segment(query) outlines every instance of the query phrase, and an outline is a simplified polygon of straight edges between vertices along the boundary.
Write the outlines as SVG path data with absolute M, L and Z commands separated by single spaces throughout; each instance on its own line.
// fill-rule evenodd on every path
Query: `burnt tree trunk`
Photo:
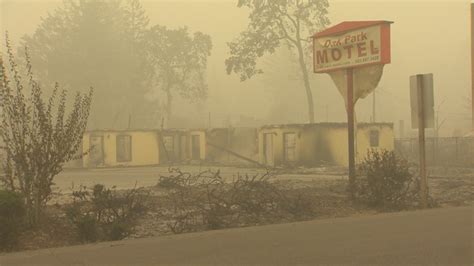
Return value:
M 167 124 L 169 127 L 171 119 L 172 115 L 172 103 L 173 99 L 172 94 L 170 89 L 168 89 L 169 90 L 166 90 L 167 99 L 166 112 Z
M 308 106 L 308 116 L 310 124 L 315 122 L 313 97 L 309 80 L 309 75 L 305 61 L 303 48 L 302 48 L 300 43 L 299 42 L 297 46 L 298 54 L 299 64 L 302 71 L 304 84 Z

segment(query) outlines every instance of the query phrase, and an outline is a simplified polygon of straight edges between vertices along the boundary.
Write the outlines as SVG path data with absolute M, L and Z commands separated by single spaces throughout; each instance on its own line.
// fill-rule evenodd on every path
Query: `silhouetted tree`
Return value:
M 60 90 L 58 84 L 55 85 L 51 96 L 44 101 L 42 88 L 34 77 L 30 60 L 27 49 L 25 48 L 26 69 L 27 73 L 23 75 L 18 69 L 7 35 L 6 43 L 9 63 L 5 65 L 2 54 L 0 57 L 0 136 L 3 143 L 3 151 L 6 157 L 3 168 L 4 172 L 0 179 L 6 189 L 20 192 L 25 199 L 26 207 L 26 212 L 30 226 L 38 223 L 43 209 L 52 194 L 53 177 L 62 171 L 63 164 L 76 158 L 76 153 L 81 146 L 83 134 L 86 128 L 92 96 L 92 89 L 85 95 L 77 94 L 68 114 L 66 110 L 66 90 Z
M 310 36 L 329 25 L 329 21 L 327 17 L 327 9 L 329 5 L 327 0 L 238 0 L 238 7 L 246 7 L 251 9 L 249 17 L 250 21 L 248 27 L 235 41 L 228 44 L 230 49 L 231 56 L 225 61 L 228 75 L 233 72 L 239 74 L 242 81 L 264 72 L 257 65 L 257 59 L 265 55 L 274 53 L 281 44 L 285 44 L 296 53 L 301 72 L 301 76 L 307 97 L 309 122 L 314 122 L 314 105 L 310 82 L 308 67 L 311 56 L 308 49 L 311 45 L 311 41 Z
M 148 53 L 148 60 L 153 69 L 151 75 L 153 88 L 165 94 L 166 100 L 166 111 L 169 122 L 172 114 L 172 107 L 173 97 L 177 94 L 183 98 L 193 101 L 194 100 L 204 99 L 207 95 L 207 84 L 205 78 L 207 63 L 207 59 L 211 52 L 212 44 L 210 36 L 199 32 L 192 33 L 191 35 L 186 27 L 174 30 L 158 25 L 151 28 L 146 37 L 146 50 Z
M 51 83 L 57 81 L 69 88 L 83 88 L 93 85 L 96 91 L 91 120 L 96 125 L 111 127 L 115 127 L 113 118 L 120 114 L 127 118 L 129 114 L 120 112 L 133 112 L 135 107 L 143 106 L 146 89 L 145 79 L 147 70 L 145 56 L 143 49 L 143 40 L 149 21 L 138 0 L 115 1 L 101 0 L 65 0 L 62 5 L 43 19 L 32 36 L 25 36 L 23 41 L 30 49 L 33 64 L 38 68 L 37 74 L 42 83 Z

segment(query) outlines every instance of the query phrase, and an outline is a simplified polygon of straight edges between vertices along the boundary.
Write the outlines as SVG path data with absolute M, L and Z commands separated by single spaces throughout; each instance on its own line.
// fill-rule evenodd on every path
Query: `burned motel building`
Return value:
M 348 164 L 347 144 L 347 123 L 317 123 L 315 124 L 302 124 L 282 125 L 264 126 L 259 131 L 259 158 L 261 163 L 273 166 L 304 166 L 308 167 L 324 165 L 331 165 L 344 166 Z M 361 123 L 357 125 L 356 138 L 356 159 L 363 159 L 369 149 L 386 150 L 394 150 L 394 139 L 393 124 L 389 123 Z
M 256 158 L 258 153 L 255 149 L 256 129 L 238 128 L 218 128 L 216 129 L 176 129 L 154 130 L 150 129 L 136 130 L 132 129 L 122 130 L 96 130 L 85 132 L 83 139 L 83 150 L 85 154 L 82 161 L 83 167 L 103 167 L 136 166 L 165 165 L 175 163 L 195 163 L 207 161 L 212 162 L 231 163 L 236 160 L 225 151 L 231 150 L 248 158 Z
M 186 129 L 158 129 L 94 130 L 86 132 L 83 137 L 83 161 L 68 165 L 72 167 L 84 167 L 88 168 L 105 167 L 124 167 L 181 164 L 197 164 L 205 163 L 225 165 L 255 165 L 271 167 L 291 167 L 298 166 L 311 167 L 325 165 L 345 166 L 348 160 L 347 155 L 347 123 L 315 123 L 313 124 L 297 124 L 269 125 L 256 128 L 251 127 Z M 377 149 L 394 150 L 394 138 L 393 123 L 357 123 L 356 143 L 357 159 L 362 159 L 369 149 Z

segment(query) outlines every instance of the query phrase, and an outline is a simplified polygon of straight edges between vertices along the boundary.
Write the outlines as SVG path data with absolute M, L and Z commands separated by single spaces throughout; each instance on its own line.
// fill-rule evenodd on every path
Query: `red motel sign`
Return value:
M 350 21 L 343 22 L 313 35 L 313 54 L 314 72 L 319 73 L 323 73 L 341 69 L 351 68 L 377 64 L 389 64 L 391 59 L 390 50 L 390 21 Z

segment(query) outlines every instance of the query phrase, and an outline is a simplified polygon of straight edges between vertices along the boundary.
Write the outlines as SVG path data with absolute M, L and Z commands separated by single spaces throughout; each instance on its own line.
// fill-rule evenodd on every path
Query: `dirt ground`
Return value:
M 48 203 L 52 205 L 57 204 L 62 204 L 71 200 L 70 196 L 73 190 L 78 190 L 80 186 L 84 186 L 91 187 L 96 184 L 102 184 L 108 187 L 115 187 L 120 190 L 125 189 L 130 189 L 136 187 L 152 187 L 158 184 L 160 176 L 165 176 L 169 174 L 169 167 L 165 166 L 154 166 L 152 167 L 110 168 L 65 170 L 54 179 L 55 186 L 52 188 L 56 196 Z M 276 180 L 299 180 L 303 181 L 348 179 L 343 168 L 328 168 L 323 167 L 319 168 L 273 169 Z M 206 165 L 177 165 L 171 167 L 179 167 L 183 172 L 196 173 L 206 170 L 217 171 L 218 169 L 224 179 L 231 180 L 239 174 L 249 174 L 264 173 L 268 170 L 260 168 L 218 166 Z
M 314 198 L 316 202 L 317 212 L 316 219 L 320 219 L 351 216 L 370 215 L 378 212 L 363 206 L 357 206 L 350 203 L 347 197 L 346 191 L 348 178 L 345 169 L 339 168 L 320 168 L 306 169 L 296 169 L 276 170 L 275 181 L 282 183 L 295 189 L 302 189 L 302 191 L 316 195 Z M 459 206 L 465 206 L 474 203 L 474 169 L 453 169 L 446 171 L 446 169 L 430 169 L 431 176 L 429 178 L 430 195 L 440 207 Z M 152 211 L 151 210 L 139 223 L 134 234 L 128 238 L 137 238 L 170 234 L 170 231 L 165 222 L 160 218 L 160 214 Z M 225 168 L 224 171 L 230 179 L 230 173 L 237 173 L 231 171 L 237 171 L 240 173 L 245 173 L 247 169 L 239 169 Z M 258 170 L 252 169 L 249 173 L 262 172 Z M 432 176 L 434 172 L 438 176 Z M 155 187 L 154 191 L 158 191 Z
M 55 196 L 50 202 L 49 210 L 58 215 L 47 223 L 51 226 L 41 231 L 32 232 L 23 240 L 22 249 L 34 249 L 77 244 L 81 244 L 73 240 L 74 236 L 68 227 L 64 225 L 64 216 L 60 210 L 62 205 L 72 200 L 71 192 L 78 189 L 80 185 L 89 186 L 96 184 L 103 184 L 108 187 L 115 187 L 120 190 L 136 187 L 147 187 L 155 197 L 160 194 L 160 189 L 156 187 L 160 177 L 168 174 L 168 167 L 144 167 L 136 168 L 90 169 L 86 170 L 66 170 L 55 179 Z M 317 212 L 316 219 L 340 217 L 373 215 L 377 212 L 366 207 L 353 205 L 348 200 L 346 191 L 347 183 L 347 174 L 345 168 L 296 168 L 294 169 L 276 169 L 274 179 L 278 182 L 314 195 Z M 448 169 L 434 168 L 429 170 L 430 175 L 429 180 L 430 194 L 440 207 L 469 205 L 474 203 L 474 169 Z M 127 238 L 139 238 L 172 234 L 166 223 L 158 213 L 151 210 L 144 217 L 140 219 L 134 233 Z M 230 180 L 240 174 L 246 174 L 265 173 L 266 169 L 213 166 L 180 166 L 181 170 L 194 173 L 209 169 L 214 170 L 220 169 L 222 178 Z M 56 239 L 54 235 L 62 236 Z
M 109 188 L 113 186 L 119 189 L 130 189 L 136 187 L 152 187 L 158 184 L 160 176 L 166 176 L 169 172 L 169 168 L 165 166 L 156 166 L 154 167 L 118 168 L 96 169 L 66 170 L 55 178 L 55 185 L 53 189 L 56 194 L 49 204 L 62 204 L 70 200 L 71 191 L 78 189 L 81 185 L 90 187 L 96 184 L 102 184 Z M 442 205 L 460 205 L 471 202 L 474 197 L 474 168 L 455 168 L 433 167 L 428 169 L 429 176 L 428 180 L 432 197 Z M 319 167 L 313 168 L 274 169 L 275 179 L 293 183 L 297 186 L 310 187 L 315 188 L 316 192 L 324 194 L 333 190 L 344 191 L 343 187 L 347 179 L 347 170 L 342 167 Z M 220 170 L 222 177 L 230 180 L 238 174 L 246 174 L 265 173 L 266 169 L 242 167 L 212 166 L 178 165 L 181 170 L 185 172 L 195 173 L 209 169 L 213 171 Z

